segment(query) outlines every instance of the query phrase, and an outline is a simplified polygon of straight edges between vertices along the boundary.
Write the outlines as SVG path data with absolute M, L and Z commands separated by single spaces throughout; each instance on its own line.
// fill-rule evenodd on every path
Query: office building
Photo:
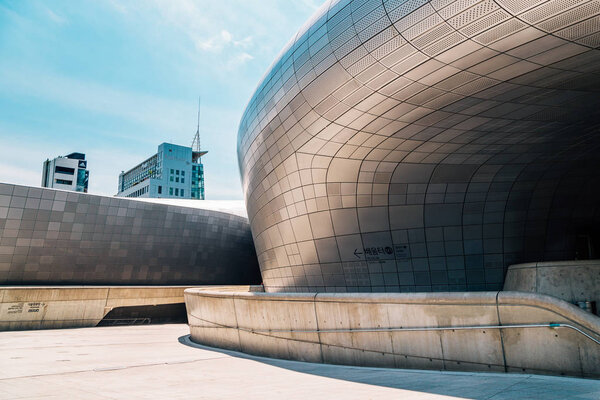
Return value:
M 74 191 L 87 193 L 88 189 L 89 173 L 87 169 L 87 162 L 83 153 L 72 153 L 65 156 L 60 156 L 51 160 L 44 161 L 42 175 L 42 187 Z
M 205 200 L 204 186 L 204 172 L 201 157 L 207 153 L 206 151 L 195 151 L 190 147 L 181 146 L 163 142 L 158 148 L 157 153 L 153 155 L 127 172 L 122 172 L 119 176 L 119 184 L 117 197 L 143 198 L 171 198 Z

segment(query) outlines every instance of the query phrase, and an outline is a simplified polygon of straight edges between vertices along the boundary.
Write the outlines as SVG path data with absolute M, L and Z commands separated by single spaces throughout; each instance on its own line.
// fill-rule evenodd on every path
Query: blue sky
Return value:
M 259 81 L 281 49 L 318 7 L 321 0 L 126 0 L 61 0 L 45 1 L 23 0 L 0 0 L 0 181 L 40 186 L 42 161 L 76 151 L 86 153 L 90 171 L 90 193 L 108 195 L 116 194 L 119 172 L 130 168 L 156 152 L 157 145 L 165 141 L 189 146 L 195 133 L 198 95 L 202 96 L 201 127 L 202 147 L 210 153 L 204 157 L 207 199 L 242 199 L 236 155 L 236 141 L 238 124 L 246 104 Z

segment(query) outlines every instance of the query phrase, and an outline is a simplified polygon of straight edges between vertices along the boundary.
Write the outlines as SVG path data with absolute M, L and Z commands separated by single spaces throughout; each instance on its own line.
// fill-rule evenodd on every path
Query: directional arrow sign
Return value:
M 356 257 L 360 259 L 361 257 L 359 256 L 363 254 L 362 252 L 358 252 L 358 249 L 355 249 L 354 254 Z

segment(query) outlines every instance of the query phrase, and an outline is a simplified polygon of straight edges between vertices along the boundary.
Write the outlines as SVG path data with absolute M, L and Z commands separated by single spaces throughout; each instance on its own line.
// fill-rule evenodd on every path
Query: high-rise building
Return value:
M 158 152 L 125 173 L 121 172 L 119 176 L 119 184 L 117 197 L 168 198 L 177 198 L 205 200 L 204 186 L 204 172 L 201 158 L 208 151 L 195 151 L 191 148 L 167 143 L 163 143 L 158 146 Z
M 51 160 L 47 159 L 43 164 L 42 179 L 42 187 L 61 189 L 87 193 L 88 189 L 89 173 L 87 169 L 87 162 L 85 159 L 85 154 L 76 152 L 64 156 L 60 156 Z

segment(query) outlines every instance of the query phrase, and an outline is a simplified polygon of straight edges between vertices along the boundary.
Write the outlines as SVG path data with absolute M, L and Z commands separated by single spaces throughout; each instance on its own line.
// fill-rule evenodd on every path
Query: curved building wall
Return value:
M 593 257 L 598 243 L 600 168 L 598 127 L 600 106 L 600 5 L 597 1 L 527 0 L 343 0 L 327 2 L 287 45 L 259 85 L 242 118 L 238 139 L 238 154 L 250 221 L 266 291 L 452 291 L 501 289 L 508 264 Z
M 0 184 L 0 285 L 7 285 L 101 285 L 178 285 L 240 283 L 244 284 L 260 282 L 258 265 L 247 218 L 224 212 L 123 199 L 7 184 Z

